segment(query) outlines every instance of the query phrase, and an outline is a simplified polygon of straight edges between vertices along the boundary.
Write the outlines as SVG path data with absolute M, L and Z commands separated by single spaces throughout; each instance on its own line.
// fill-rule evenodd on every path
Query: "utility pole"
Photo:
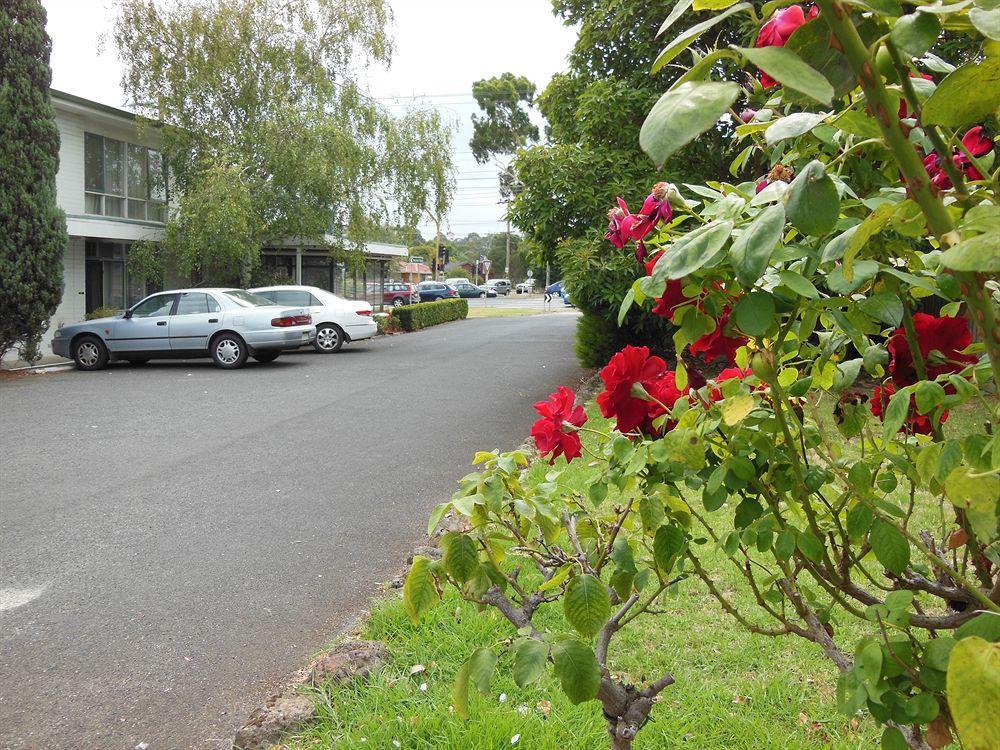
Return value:
M 510 223 L 509 210 L 506 217 L 506 247 L 505 258 L 504 277 L 510 280 Z
M 438 279 L 438 272 L 440 256 L 441 245 L 440 224 L 440 220 L 439 216 L 435 215 L 435 226 L 436 230 L 435 235 L 435 255 L 433 269 L 433 278 L 436 282 Z

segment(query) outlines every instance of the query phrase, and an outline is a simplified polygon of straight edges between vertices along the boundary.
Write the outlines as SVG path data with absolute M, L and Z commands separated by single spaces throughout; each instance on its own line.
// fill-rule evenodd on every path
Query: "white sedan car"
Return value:
M 311 314 L 317 336 L 312 344 L 318 352 L 338 352 L 345 342 L 357 341 L 373 337 L 377 331 L 377 325 L 372 316 L 372 308 L 369 302 L 348 300 L 322 289 L 311 286 L 281 285 L 251 289 L 252 293 L 265 297 L 279 305 L 291 305 L 304 308 Z

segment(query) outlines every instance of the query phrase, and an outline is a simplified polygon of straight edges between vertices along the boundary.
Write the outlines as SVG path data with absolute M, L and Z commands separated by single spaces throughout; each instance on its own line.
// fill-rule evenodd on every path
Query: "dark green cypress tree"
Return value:
M 63 256 L 67 241 L 65 218 L 56 201 L 55 177 L 58 166 L 59 135 L 49 93 L 51 41 L 45 29 L 46 13 L 39 0 L 3 0 L 0 4 L 0 357 L 14 348 L 30 361 L 39 357 L 39 340 L 63 294 Z

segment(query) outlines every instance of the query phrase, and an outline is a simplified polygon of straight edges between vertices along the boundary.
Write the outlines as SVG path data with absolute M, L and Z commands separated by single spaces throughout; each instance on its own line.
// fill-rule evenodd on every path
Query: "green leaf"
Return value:
M 820 293 L 810 280 L 795 271 L 784 270 L 779 273 L 780 284 L 801 296 L 810 299 L 819 299 Z
M 894 327 L 899 327 L 903 313 L 903 304 L 898 294 L 884 291 L 876 293 L 860 302 L 859 307 L 864 313 Z
M 940 22 L 934 14 L 921 13 L 919 11 L 900 17 L 894 24 L 890 35 L 890 39 L 904 56 L 912 58 L 921 56 L 931 48 L 937 40 L 941 30 Z
M 468 694 L 469 690 L 469 662 L 465 661 L 456 674 L 452 692 L 452 704 L 461 718 L 465 719 L 469 719 L 469 710 L 468 706 L 469 698 Z
M 654 559 L 661 570 L 665 573 L 669 573 L 685 546 L 686 541 L 683 529 L 675 524 L 663 524 L 657 531 L 654 538 Z
M 564 599 L 564 612 L 567 622 L 584 637 L 592 637 L 598 633 L 610 617 L 611 604 L 608 590 L 601 581 L 588 573 L 573 578 L 567 587 Z
M 640 146 L 659 168 L 668 157 L 714 126 L 722 115 L 727 112 L 739 95 L 740 89 L 737 84 L 729 82 L 690 81 L 662 95 L 649 112 L 640 130 L 639 138 Z
M 886 443 L 893 438 L 903 426 L 909 413 L 910 405 L 910 393 L 908 389 L 901 389 L 892 396 L 883 413 L 883 439 Z
M 858 503 L 848 514 L 846 527 L 849 537 L 856 541 L 866 534 L 869 530 L 874 519 L 874 515 L 871 509 L 862 503 Z
M 998 538 L 997 517 L 997 506 L 1000 501 L 1000 477 L 995 474 L 975 476 L 971 476 L 967 467 L 959 466 L 949 473 L 944 483 L 945 493 L 955 507 L 963 509 L 976 536 L 984 544 L 989 544 Z
M 544 643 L 533 638 L 526 638 L 515 644 L 513 668 L 513 677 L 516 684 L 523 688 L 538 679 L 545 670 L 548 654 L 548 646 Z
M 786 561 L 790 559 L 796 547 L 796 534 L 793 530 L 785 529 L 778 536 L 774 546 L 774 552 L 780 559 Z
M 721 405 L 721 411 L 725 424 L 729 426 L 733 426 L 739 423 L 755 409 L 756 402 L 750 394 L 738 394 L 724 399 Z
M 857 87 L 857 82 L 846 56 L 830 44 L 830 31 L 824 19 L 818 18 L 808 21 L 797 29 L 788 40 L 785 47 L 799 56 L 800 59 L 809 61 L 810 65 L 827 79 L 833 87 L 835 97 L 843 96 Z M 787 96 L 792 92 L 785 91 L 783 99 L 791 100 L 799 97 Z M 863 26 L 859 30 L 864 39 L 867 35 L 866 30 Z
M 835 184 L 826 171 L 821 161 L 813 160 L 794 179 L 788 192 L 787 215 L 790 222 L 804 234 L 818 236 L 828 233 L 834 228 L 840 213 L 840 201 Z
M 740 283 L 746 288 L 750 287 L 762 276 L 768 265 L 772 253 L 780 242 L 783 234 L 785 218 L 784 206 L 778 203 L 763 210 L 733 243 L 729 252 L 731 261 Z
M 720 250 L 731 235 L 733 224 L 728 221 L 716 221 L 689 232 L 667 249 L 664 255 L 654 268 L 653 273 L 654 280 L 667 279 L 680 279 L 701 268 Z
M 869 642 L 861 648 L 856 657 L 856 668 L 861 679 L 871 686 L 875 686 L 878 682 L 881 676 L 884 658 L 883 652 L 880 644 L 873 642 Z
M 474 574 L 479 566 L 478 555 L 474 541 L 468 535 L 455 532 L 448 532 L 441 541 L 441 548 L 443 552 L 443 565 L 448 574 L 461 583 L 468 581 Z
M 624 320 L 635 299 L 635 292 L 633 288 L 629 288 L 623 299 L 619 309 L 617 321 L 619 327 L 621 327 Z
M 946 266 L 955 270 L 980 272 L 993 274 L 1000 273 L 1000 244 L 995 233 L 984 233 L 962 241 L 946 250 L 941 256 L 941 262 Z
M 996 41 L 1000 41 L 1000 7 L 995 4 L 991 8 L 982 7 L 975 7 L 969 10 L 969 19 L 976 28 L 982 34 L 989 39 Z
M 691 7 L 693 0 L 678 0 L 667 17 L 662 23 L 657 32 L 657 36 L 661 35 L 671 27 L 676 21 L 682 15 Z
M 924 647 L 923 656 L 923 663 L 932 668 L 943 672 L 947 670 L 951 652 L 956 644 L 956 639 L 945 636 L 928 641 Z
M 482 647 L 475 650 L 468 660 L 469 668 L 468 672 L 469 680 L 482 693 L 489 692 L 491 678 L 497 663 L 497 655 L 489 648 Z
M 680 32 L 660 53 L 652 65 L 651 72 L 656 73 L 692 44 L 700 35 L 733 14 L 743 11 L 752 12 L 752 7 L 750 3 L 743 2 L 729 8 L 721 13 L 714 15 L 708 19 Z M 678 4 L 661 26 L 659 33 L 663 33 L 687 8 L 681 8 L 681 3 Z
M 910 561 L 910 550 L 908 542 L 896 526 L 881 518 L 877 518 L 873 521 L 869 536 L 869 541 L 876 558 L 887 570 L 898 575 L 902 575 Z
M 970 637 L 979 637 L 992 642 L 1000 641 L 1000 614 L 989 612 L 983 612 L 959 627 L 955 632 L 955 638 L 959 640 Z
M 810 532 L 802 532 L 798 536 L 796 541 L 798 548 L 806 558 L 816 563 L 821 563 L 824 558 L 824 548 L 823 544 L 815 535 Z
M 566 580 L 573 569 L 570 564 L 565 564 L 547 581 L 546 581 L 539 586 L 539 591 L 547 591 L 559 587 Z
M 658 500 L 647 496 L 642 496 L 639 501 L 639 511 L 645 533 L 652 535 L 659 527 L 665 515 L 663 503 Z
M 952 651 L 947 674 L 947 692 L 949 706 L 955 726 L 967 750 L 994 750 L 1000 746 L 1000 724 L 997 720 L 997 712 L 1000 705 L 1000 644 L 992 643 L 977 637 L 970 637 L 960 641 Z
M 404 606 L 414 623 L 418 623 L 420 615 L 435 604 L 438 598 L 438 594 L 429 567 L 432 561 L 424 556 L 415 556 L 409 573 L 404 584 L 403 591 Z
M 909 746 L 901 731 L 897 728 L 892 726 L 887 726 L 883 731 L 880 744 L 881 750 L 908 750 Z
M 554 670 L 564 692 L 574 705 L 596 698 L 601 682 L 601 669 L 591 648 L 578 640 L 564 640 L 554 645 L 552 655 L 555 666 Z
M 830 113 L 819 113 L 797 112 L 777 120 L 765 130 L 765 140 L 768 145 L 772 145 L 786 139 L 798 137 L 809 132 L 828 117 Z
M 432 536 L 441 520 L 447 512 L 451 506 L 451 502 L 444 502 L 435 507 L 431 514 L 428 522 L 427 535 Z
M 763 337 L 777 325 L 774 297 L 766 292 L 756 291 L 743 296 L 737 303 L 733 311 L 733 318 L 737 326 L 748 335 L 759 338 Z
M 944 78 L 923 105 L 921 113 L 921 123 L 957 127 L 969 125 L 989 116 L 1000 106 L 1000 57 L 986 57 L 982 60 L 974 61 L 961 66 Z
M 920 414 L 930 414 L 941 402 L 945 397 L 945 390 L 940 384 L 934 381 L 922 381 L 917 386 L 914 396 L 917 409 Z
M 827 79 L 793 52 L 783 47 L 764 47 L 760 48 L 736 48 L 738 52 L 759 68 L 782 84 L 824 104 L 830 105 L 834 94 L 834 88 Z

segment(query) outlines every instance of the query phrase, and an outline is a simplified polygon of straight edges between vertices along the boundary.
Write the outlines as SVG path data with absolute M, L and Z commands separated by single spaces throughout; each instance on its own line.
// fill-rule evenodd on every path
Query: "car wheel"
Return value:
M 81 337 L 74 345 L 72 353 L 77 369 L 88 371 L 98 370 L 103 368 L 107 365 L 109 358 L 108 352 L 103 342 L 96 336 L 89 335 Z
M 484 298 L 487 296 L 485 292 L 483 292 L 478 295 L 480 298 Z
M 404 300 L 400 297 L 396 297 L 393 301 L 393 306 L 396 307 L 400 307 L 404 305 Z
M 280 354 L 280 350 L 270 350 L 257 353 L 258 354 L 253 355 L 255 360 L 262 363 L 268 363 L 276 360 Z
M 225 332 L 217 335 L 212 341 L 210 347 L 211 357 L 217 366 L 224 369 L 236 369 L 242 367 L 246 362 L 248 355 L 247 346 L 241 337 L 232 333 Z
M 338 326 L 331 324 L 323 324 L 318 327 L 314 347 L 318 352 L 325 353 L 332 353 L 340 350 L 344 341 L 344 336 L 341 330 Z

